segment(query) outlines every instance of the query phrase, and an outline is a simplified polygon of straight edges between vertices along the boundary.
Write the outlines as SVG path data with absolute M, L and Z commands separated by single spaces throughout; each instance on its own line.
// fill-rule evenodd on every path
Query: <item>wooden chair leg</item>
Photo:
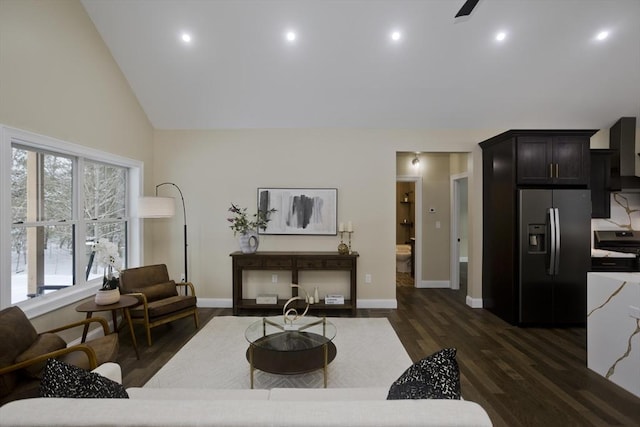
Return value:
M 199 319 L 198 312 L 196 309 L 194 312 L 194 317 L 196 329 L 199 329 Z
M 148 346 L 150 347 L 152 346 L 151 333 L 151 329 L 148 323 L 146 325 L 146 330 Z

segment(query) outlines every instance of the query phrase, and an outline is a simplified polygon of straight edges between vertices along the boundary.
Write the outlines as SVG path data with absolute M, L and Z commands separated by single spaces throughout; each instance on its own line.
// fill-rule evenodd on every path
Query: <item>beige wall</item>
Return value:
M 375 300 L 395 300 L 395 245 L 396 151 L 414 151 L 442 152 L 473 152 L 475 157 L 482 154 L 476 144 L 500 131 L 326 130 L 313 129 L 293 130 L 263 130 L 178 131 L 156 130 L 154 140 L 154 175 L 157 182 L 170 181 L 180 185 L 186 201 L 189 231 L 189 278 L 198 286 L 200 299 L 229 300 L 231 296 L 231 261 L 229 254 L 239 248 L 226 220 L 228 207 L 232 201 L 255 212 L 257 187 L 334 187 L 338 189 L 338 220 L 354 222 L 353 249 L 360 253 L 358 268 L 358 299 Z M 153 262 L 167 262 L 172 277 L 178 277 L 182 271 L 182 217 L 169 220 L 156 220 L 153 224 L 153 240 L 146 243 L 154 247 Z M 260 250 L 336 250 L 339 242 L 337 236 L 261 236 Z M 252 289 L 285 291 L 282 285 L 272 286 L 270 275 L 249 277 Z M 470 292 L 476 299 L 481 297 L 479 264 L 471 267 Z M 444 167 L 446 173 L 439 169 L 438 178 L 449 191 L 448 156 Z M 449 211 L 449 200 L 439 195 L 433 202 L 444 213 Z M 310 277 L 306 284 L 320 287 L 321 294 L 326 283 L 322 277 Z M 481 198 L 475 193 L 472 198 L 473 215 L 481 211 Z M 481 227 L 477 225 L 469 231 L 479 240 Z M 372 284 L 364 283 L 364 274 L 372 274 Z M 435 277 L 448 277 L 448 262 L 441 275 Z M 480 262 L 479 245 L 475 247 L 475 258 Z M 470 182 L 479 181 L 471 172 Z
M 1 0 L 0 5 L 0 123 L 6 125 L 138 160 L 150 164 L 152 160 L 152 127 L 122 74 L 79 1 L 69 0 L 30 1 L 26 0 Z M 36 326 L 42 329 L 84 317 L 69 307 L 33 320 Z M 151 167 L 145 172 L 145 182 L 150 182 Z
M 469 153 L 451 153 L 450 158 L 450 173 L 453 175 L 469 172 L 470 168 L 470 157 Z
M 423 244 L 422 259 L 422 280 L 433 282 L 445 281 L 449 280 L 450 253 L 450 182 L 449 153 L 422 153 L 420 167 L 422 175 L 423 195 L 422 239 Z

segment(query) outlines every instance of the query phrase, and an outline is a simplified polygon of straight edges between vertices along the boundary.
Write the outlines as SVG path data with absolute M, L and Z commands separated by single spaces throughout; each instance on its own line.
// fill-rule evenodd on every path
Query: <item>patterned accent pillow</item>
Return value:
M 439 351 L 417 362 L 406 370 L 392 385 L 387 396 L 387 400 L 410 399 L 460 399 L 460 385 L 459 368 L 456 359 L 456 348 L 447 348 Z
M 118 383 L 100 375 L 63 362 L 56 359 L 48 359 L 43 375 L 40 386 L 40 397 L 47 397 L 70 398 L 127 398 L 129 397 L 123 386 Z

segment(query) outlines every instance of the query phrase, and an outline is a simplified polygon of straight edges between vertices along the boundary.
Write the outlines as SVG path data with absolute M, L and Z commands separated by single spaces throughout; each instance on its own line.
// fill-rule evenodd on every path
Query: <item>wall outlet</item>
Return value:
M 272 274 L 272 283 L 278 283 L 278 275 L 276 274 Z
M 371 274 L 365 274 L 365 283 L 372 283 L 372 278 Z
M 181 282 L 185 282 L 185 273 L 181 273 L 181 279 L 180 277 Z

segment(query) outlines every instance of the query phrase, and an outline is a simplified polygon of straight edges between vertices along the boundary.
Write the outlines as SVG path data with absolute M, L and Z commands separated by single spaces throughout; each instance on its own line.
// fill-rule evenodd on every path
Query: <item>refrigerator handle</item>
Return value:
M 548 215 L 550 223 L 550 257 L 547 272 L 550 276 L 555 274 L 556 257 L 556 233 L 557 229 L 556 224 L 556 219 L 555 215 L 554 208 L 548 208 Z
M 556 241 L 555 248 L 556 252 L 555 257 L 555 263 L 554 274 L 559 274 L 560 260 L 561 236 L 560 222 L 559 215 L 559 208 L 554 208 L 555 213 L 556 235 Z

